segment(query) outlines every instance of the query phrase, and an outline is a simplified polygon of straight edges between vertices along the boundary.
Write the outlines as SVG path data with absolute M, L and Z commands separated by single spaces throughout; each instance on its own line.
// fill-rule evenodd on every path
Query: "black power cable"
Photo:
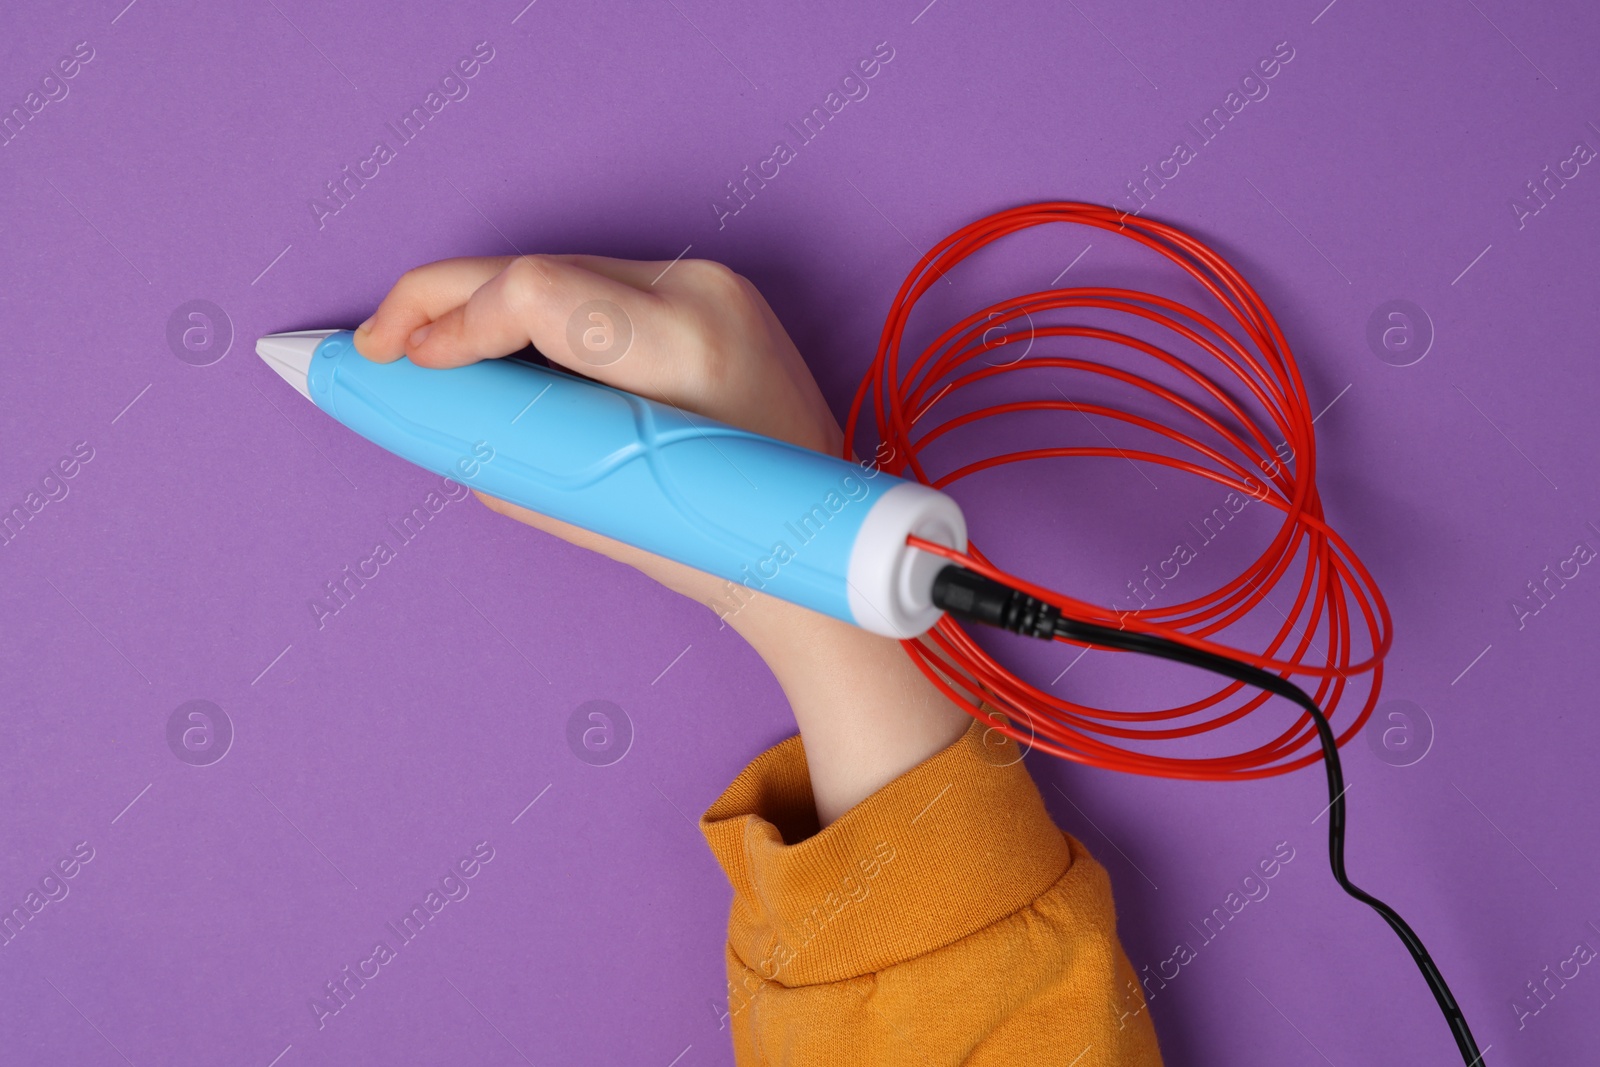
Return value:
M 1442 974 L 1419 936 L 1392 907 L 1354 884 L 1346 874 L 1344 854 L 1346 818 L 1345 787 L 1335 734 L 1324 712 L 1308 694 L 1287 679 L 1254 666 L 1159 637 L 1066 618 L 1056 607 L 953 563 L 941 569 L 932 588 L 935 605 L 957 617 L 1039 639 L 1063 639 L 1107 649 L 1137 652 L 1204 669 L 1286 698 L 1304 709 L 1312 718 L 1321 744 L 1329 790 L 1329 857 L 1332 874 L 1343 891 L 1380 914 L 1407 948 L 1439 1006 L 1467 1067 L 1479 1067 L 1483 1059 L 1465 1017 Z

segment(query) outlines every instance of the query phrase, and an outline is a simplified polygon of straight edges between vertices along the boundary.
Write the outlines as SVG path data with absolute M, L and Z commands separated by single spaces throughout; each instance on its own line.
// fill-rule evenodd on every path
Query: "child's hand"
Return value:
M 838 456 L 843 434 L 790 338 L 754 286 L 726 268 L 706 261 L 634 262 L 592 256 L 539 256 L 443 260 L 405 273 L 354 339 L 367 358 L 388 362 L 405 354 L 420 366 L 449 367 L 512 354 L 531 343 L 551 360 L 607 384 L 739 427 Z M 928 681 L 893 641 L 757 592 L 725 619 L 765 660 L 788 696 L 803 737 L 817 812 L 823 825 L 958 737 L 971 719 Z M 480 493 L 496 511 L 633 566 L 668 587 L 709 605 L 720 601 L 724 580 Z
M 447 259 L 406 272 L 354 338 L 360 353 L 383 363 L 404 354 L 423 367 L 451 367 L 515 353 L 531 343 L 555 363 L 618 388 L 727 423 L 833 455 L 840 454 L 842 432 L 796 348 L 755 286 L 722 265 L 706 261 L 642 262 L 576 255 Z M 675 591 L 709 604 L 718 600 L 723 580 L 515 505 L 478 494 L 494 510 L 633 566 Z M 772 611 L 775 604 L 762 596 L 762 609 Z

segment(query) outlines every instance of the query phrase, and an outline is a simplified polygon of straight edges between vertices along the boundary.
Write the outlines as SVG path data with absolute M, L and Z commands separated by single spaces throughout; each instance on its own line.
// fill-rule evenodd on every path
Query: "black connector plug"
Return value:
M 1047 640 L 1053 639 L 1062 613 L 1055 607 L 956 564 L 950 564 L 941 569 L 933 582 L 932 597 L 934 605 L 960 619 L 977 622 L 1026 636 Z

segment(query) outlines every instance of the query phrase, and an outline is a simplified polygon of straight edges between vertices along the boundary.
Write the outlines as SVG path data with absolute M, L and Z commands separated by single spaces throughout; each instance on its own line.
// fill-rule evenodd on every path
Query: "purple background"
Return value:
M 0 152 L 3 361 L 0 507 L 15 507 L 79 440 L 94 456 L 0 553 L 0 906 L 9 911 L 81 840 L 95 856 L 0 954 L 0 1059 L 7 1064 L 728 1063 L 722 943 L 729 889 L 692 822 L 749 758 L 793 729 L 780 693 L 760 662 L 704 609 L 468 502 L 452 504 L 320 632 L 306 605 L 438 482 L 318 415 L 251 354 L 260 333 L 360 322 L 405 267 L 445 256 L 529 249 L 728 261 L 766 292 L 842 416 L 891 296 L 920 250 L 979 214 L 1036 199 L 1114 199 L 1283 40 L 1295 58 L 1152 202 L 1150 213 L 1211 239 L 1259 286 L 1288 334 L 1319 410 L 1320 480 L 1330 515 L 1375 572 L 1397 620 L 1384 697 L 1422 708 L 1434 738 L 1422 761 L 1397 768 L 1361 738 L 1348 748 L 1354 877 L 1401 908 L 1431 946 L 1495 1065 L 1592 1059 L 1600 972 L 1589 966 L 1520 1027 L 1511 1001 L 1582 942 L 1600 946 L 1592 665 L 1600 580 L 1586 568 L 1520 629 L 1511 598 L 1596 532 L 1596 166 L 1588 165 L 1520 228 L 1510 200 L 1581 141 L 1600 148 L 1593 5 L 1476 0 L 1256 3 L 817 4 L 488 2 L 212 5 L 114 1 L 11 5 L 0 20 L 0 103 L 9 111 L 81 40 L 95 56 Z M 1112 872 L 1127 950 L 1137 967 L 1161 961 L 1280 839 L 1297 859 L 1150 1004 L 1169 1064 L 1451 1063 L 1455 1055 L 1426 990 L 1387 928 L 1336 890 L 1323 864 L 1320 773 L 1231 787 L 1138 779 L 1031 758 L 1048 803 Z M 1058 580 L 1073 558 L 1090 593 L 1109 599 L 1216 495 L 1168 474 L 1159 492 L 1116 461 L 970 482 L 960 493 L 981 534 L 1019 491 L 1060 519 L 1054 539 L 992 533 L 987 544 L 1016 570 Z M 319 1031 L 308 1002 L 481 840 L 496 852 L 457 901 Z M 480 40 L 495 56 L 419 137 L 320 229 L 308 204 Z M 881 40 L 896 53 L 858 100 L 721 229 L 711 203 Z M 1092 232 L 1062 229 L 1022 245 L 1020 265 L 987 281 L 989 300 L 1051 279 L 1148 283 Z M 621 763 L 586 766 L 565 739 L 572 710 L 596 698 L 622 707 L 636 735 Z M 220 763 L 187 766 L 166 741 L 173 709 L 198 698 L 220 705 L 237 735 Z M 1424 308 L 1436 336 L 1424 360 L 1397 368 L 1368 347 L 1368 316 L 1393 298 Z M 168 316 L 197 298 L 222 309 L 233 337 L 191 366 L 168 345 Z M 1092 655 L 1059 688 L 1130 690 L 1126 670 Z

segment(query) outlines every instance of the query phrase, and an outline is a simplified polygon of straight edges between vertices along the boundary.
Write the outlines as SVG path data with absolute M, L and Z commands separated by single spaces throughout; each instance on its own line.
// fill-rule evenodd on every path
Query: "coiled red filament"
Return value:
M 1165 637 L 1291 677 L 1315 679 L 1314 700 L 1329 713 L 1341 745 L 1362 728 L 1376 703 L 1393 629 L 1388 609 L 1369 571 L 1324 517 L 1315 482 L 1313 416 L 1299 371 L 1282 332 L 1258 294 L 1230 264 L 1196 238 L 1163 223 L 1084 203 L 1052 202 L 1018 207 L 978 220 L 944 239 L 915 265 L 893 301 L 872 366 L 855 397 L 845 429 L 847 458 L 863 411 L 870 403 L 880 441 L 892 448 L 891 472 L 940 488 L 1006 464 L 1095 456 L 1158 465 L 1210 481 L 1269 505 L 1283 515 L 1272 541 L 1239 576 L 1202 596 L 1176 605 L 1122 611 L 1043 589 L 995 566 L 972 544 L 963 554 L 913 537 L 910 542 L 1036 597 L 1081 620 Z M 1146 775 L 1205 780 L 1253 779 L 1290 772 L 1321 759 L 1314 722 L 1303 713 L 1270 740 L 1233 755 L 1186 756 L 1151 753 L 1149 742 L 1205 735 L 1238 722 L 1270 698 L 1236 681 L 1190 703 L 1140 712 L 1094 707 L 1043 691 L 997 663 L 948 615 L 923 638 L 902 643 L 922 671 L 950 698 L 1021 743 L 1081 763 Z M 1184 270 L 1214 298 L 1232 329 L 1174 301 L 1150 293 L 1108 288 L 1049 289 L 987 306 L 945 330 L 911 361 L 903 359 L 902 340 L 912 310 L 926 291 L 974 252 L 1007 235 L 1054 221 L 1094 227 L 1139 242 Z M 924 465 L 923 449 L 948 434 L 974 429 L 959 440 L 978 440 L 988 420 L 1023 412 L 1049 412 L 1118 420 L 1164 438 L 1173 454 L 1110 446 L 1049 446 L 989 456 L 935 476 Z M 1138 388 L 1201 428 L 1195 435 L 1118 407 L 1069 401 L 1064 394 L 984 406 L 935 422 L 934 416 L 960 389 L 986 379 L 1024 375 L 1044 369 L 1102 376 Z M 984 358 L 1012 338 L 995 328 L 1020 319 L 1081 309 L 1118 313 L 1154 324 L 1203 356 L 1198 367 L 1134 335 L 1084 323 L 1030 327 L 1036 342 L 1024 358 L 995 363 Z M 1214 638 L 1252 613 L 1276 587 L 1289 581 L 1299 562 L 1294 605 L 1261 653 L 1230 646 Z M 1172 369 L 1193 387 L 1194 397 L 1109 364 L 1069 353 L 1076 340 L 1111 343 Z M 1334 715 L 1352 676 L 1366 674 L 1366 699 L 1343 726 Z

